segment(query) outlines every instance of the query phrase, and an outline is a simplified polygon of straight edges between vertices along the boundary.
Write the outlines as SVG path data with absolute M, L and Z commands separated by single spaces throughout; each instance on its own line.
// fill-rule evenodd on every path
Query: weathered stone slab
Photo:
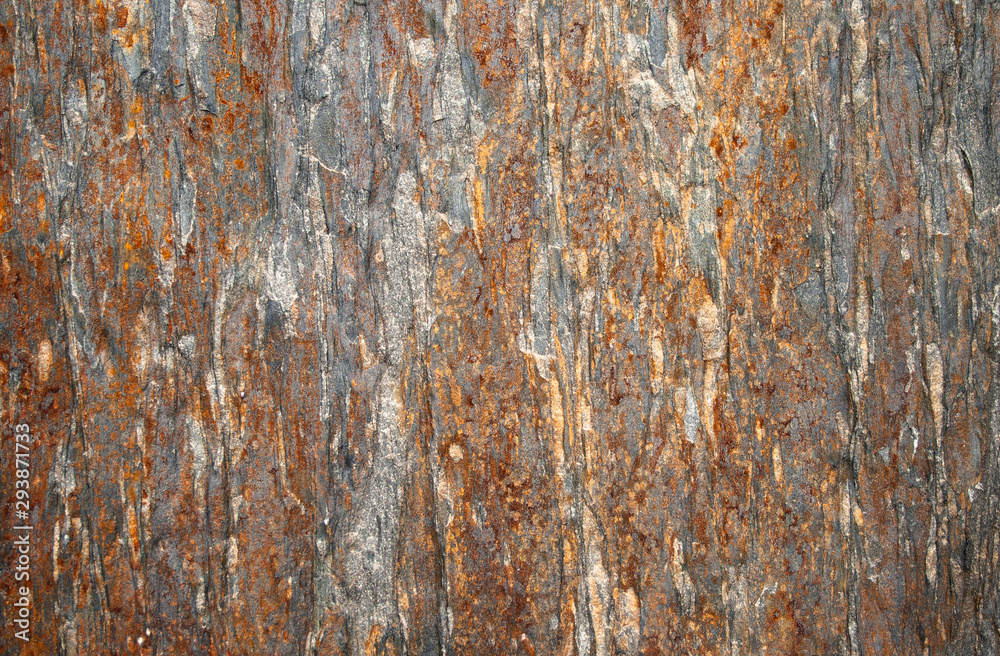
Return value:
M 237 0 L 0 0 L 0 487 L 4 496 L 0 619 L 4 654 L 636 654 L 997 654 L 1000 650 L 1000 158 L 1000 6 L 995 2 L 547 0 Z M 21 585 L 30 585 L 30 640 L 17 637 Z M 30 530 L 30 568 L 17 571 L 19 529 Z M 16 446 L 19 424 L 30 426 L 30 466 Z M 17 516 L 20 489 L 30 492 L 30 513 Z

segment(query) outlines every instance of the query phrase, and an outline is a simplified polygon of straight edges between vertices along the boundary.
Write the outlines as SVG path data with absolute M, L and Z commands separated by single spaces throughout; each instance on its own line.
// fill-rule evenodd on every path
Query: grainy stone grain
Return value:
M 14 499 L 13 424 L 27 421 L 40 439 L 33 447 L 32 639 L 13 640 L 12 515 L 4 514 L 0 617 L 4 654 L 305 654 L 314 655 L 999 654 L 1000 650 L 1000 6 L 995 1 L 655 0 L 0 0 L 0 414 L 5 425 L 0 474 L 6 509 Z

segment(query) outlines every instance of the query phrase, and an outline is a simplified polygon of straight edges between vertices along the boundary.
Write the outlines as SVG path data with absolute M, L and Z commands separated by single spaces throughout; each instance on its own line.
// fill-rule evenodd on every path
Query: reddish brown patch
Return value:
M 102 34 L 106 33 L 108 29 L 108 20 L 106 7 L 102 2 L 97 2 L 96 9 L 93 15 L 94 26 L 97 31 Z

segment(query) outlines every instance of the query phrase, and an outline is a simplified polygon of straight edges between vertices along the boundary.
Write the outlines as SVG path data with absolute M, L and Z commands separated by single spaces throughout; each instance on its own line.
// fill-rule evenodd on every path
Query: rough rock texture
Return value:
M 583 654 L 999 654 L 1000 575 L 1000 4 L 993 2 L 642 0 L 121 0 L 1 0 L 0 5 L 0 408 L 3 420 L 0 609 L 4 654 Z M 32 426 L 32 638 L 13 640 L 14 427 L 18 421 Z

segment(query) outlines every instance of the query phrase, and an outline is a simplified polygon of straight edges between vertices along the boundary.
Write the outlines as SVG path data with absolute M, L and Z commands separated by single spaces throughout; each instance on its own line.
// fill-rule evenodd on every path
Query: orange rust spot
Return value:
M 721 159 L 724 151 L 722 140 L 717 136 L 719 135 L 714 135 L 710 141 L 710 146 L 715 153 L 717 158 Z
M 797 147 L 797 140 L 791 135 L 789 135 L 786 140 L 785 145 L 788 150 L 795 150 Z
M 237 158 L 234 163 L 237 169 L 242 170 L 245 168 L 245 163 L 243 159 L 239 158 Z
M 96 30 L 103 34 L 107 32 L 108 27 L 107 14 L 106 8 L 104 4 L 99 2 L 97 5 L 94 20 L 94 26 Z
M 121 6 L 116 9 L 116 13 L 115 17 L 116 21 L 116 26 L 119 28 L 123 28 L 127 25 L 128 17 L 128 10 L 125 6 Z

